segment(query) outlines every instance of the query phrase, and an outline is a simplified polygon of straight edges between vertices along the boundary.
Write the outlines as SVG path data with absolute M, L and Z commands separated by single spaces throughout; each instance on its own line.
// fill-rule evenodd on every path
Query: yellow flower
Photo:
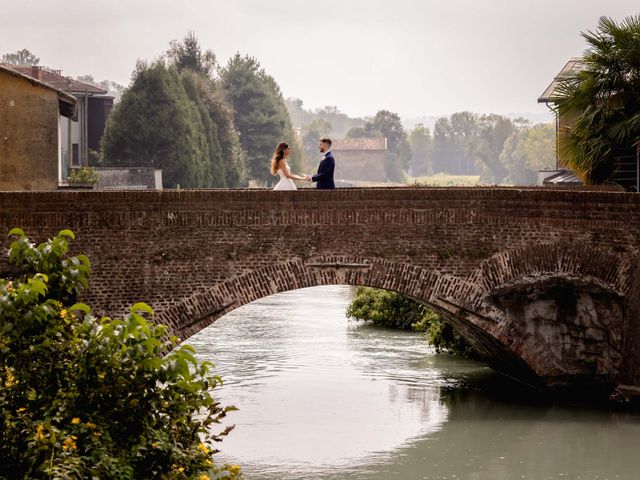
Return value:
M 207 447 L 204 443 L 200 443 L 197 448 L 203 453 L 208 455 L 209 451 Z
M 228 464 L 227 469 L 232 475 L 239 475 L 241 472 L 241 470 L 239 466 L 237 465 L 229 465 Z
M 24 407 L 22 407 L 16 410 L 17 413 L 21 413 L 27 410 L 26 409 L 25 407 Z
M 80 418 L 76 417 L 74 417 L 71 421 L 72 424 L 79 424 L 81 422 Z
M 77 449 L 77 445 L 76 445 L 75 441 L 77 438 L 76 436 L 72 436 L 65 439 L 65 440 L 62 445 L 63 450 L 73 450 Z
M 93 431 L 92 434 L 94 437 L 98 437 L 102 436 L 102 433 L 98 431 Z
M 153 449 L 158 448 L 159 443 L 158 442 L 153 442 L 151 445 Z
M 6 388 L 8 388 L 18 383 L 12 371 L 9 367 L 5 366 L 6 378 L 5 384 Z
M 96 425 L 94 423 L 90 422 L 86 422 L 86 424 L 87 428 L 91 430 L 96 428 Z
M 208 466 L 212 466 L 213 464 L 213 462 L 209 459 L 205 459 L 204 462 L 204 464 Z
M 61 318 L 65 318 L 66 317 L 68 312 L 67 311 L 66 309 L 62 309 L 59 314 Z
M 209 475 L 205 474 L 201 474 L 198 478 L 198 480 L 210 480 L 210 479 Z
M 43 441 L 45 438 L 44 432 L 44 428 L 42 424 L 39 424 L 37 427 L 36 433 L 37 437 L 38 440 Z
M 9 281 L 5 286 L 6 290 L 9 294 L 13 293 L 13 286 L 11 281 Z

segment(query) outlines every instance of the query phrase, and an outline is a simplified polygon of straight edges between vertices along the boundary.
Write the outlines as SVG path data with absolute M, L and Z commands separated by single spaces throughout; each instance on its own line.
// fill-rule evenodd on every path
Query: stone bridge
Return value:
M 640 195 L 603 191 L 498 188 L 391 188 L 280 192 L 260 190 L 0 192 L 0 225 L 5 231 L 20 226 L 36 241 L 42 241 L 67 227 L 78 235 L 72 250 L 89 254 L 94 268 L 87 299 L 97 312 L 118 316 L 133 302 L 146 301 L 157 311 L 156 321 L 167 324 L 184 340 L 235 308 L 271 294 L 306 287 L 337 284 L 364 285 L 395 291 L 417 299 L 445 315 L 496 368 L 531 384 L 556 389 L 586 387 L 586 391 L 607 394 L 615 387 L 631 393 L 640 385 L 640 324 L 637 320 L 639 303 Z

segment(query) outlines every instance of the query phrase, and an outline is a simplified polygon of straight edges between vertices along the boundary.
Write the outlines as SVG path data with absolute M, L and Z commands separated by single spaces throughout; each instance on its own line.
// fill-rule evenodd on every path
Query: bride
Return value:
M 296 175 L 292 173 L 286 159 L 291 151 L 290 146 L 286 143 L 283 142 L 278 144 L 271 161 L 271 172 L 274 176 L 279 175 L 280 179 L 274 188 L 274 190 L 296 190 L 297 188 L 293 180 L 307 180 L 307 178 L 302 176 Z

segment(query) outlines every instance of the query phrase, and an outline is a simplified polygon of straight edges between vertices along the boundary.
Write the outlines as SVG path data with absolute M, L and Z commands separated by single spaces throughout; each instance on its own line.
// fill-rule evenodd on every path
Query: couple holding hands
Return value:
M 333 155 L 330 150 L 332 142 L 329 138 L 322 138 L 319 142 L 319 150 L 323 155 L 317 170 L 317 174 L 312 176 L 307 175 L 303 176 L 297 175 L 292 173 L 286 159 L 291 151 L 290 146 L 285 142 L 278 144 L 271 161 L 271 174 L 280 176 L 280 180 L 274 188 L 274 190 L 296 190 L 297 188 L 293 180 L 309 181 L 316 182 L 316 189 L 335 189 L 334 174 L 335 163 Z

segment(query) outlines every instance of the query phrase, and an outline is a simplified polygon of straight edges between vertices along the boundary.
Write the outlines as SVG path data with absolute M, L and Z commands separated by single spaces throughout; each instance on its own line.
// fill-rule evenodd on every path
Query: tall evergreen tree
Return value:
M 240 136 L 240 142 L 247 155 L 248 173 L 249 177 L 262 183 L 270 184 L 275 181 L 270 171 L 270 158 L 277 144 L 284 141 L 292 145 L 292 153 L 288 158 L 293 171 L 301 171 L 301 148 L 294 130 L 280 90 L 274 79 L 265 73 L 256 59 L 236 54 L 221 71 L 222 86 L 226 96 L 234 108 L 236 128 Z
M 190 32 L 182 41 L 174 41 L 162 59 L 150 66 L 141 64 L 134 76 L 134 82 L 114 111 L 107 128 L 103 142 L 104 164 L 124 166 L 153 166 L 163 169 L 163 182 L 165 186 L 204 187 L 209 188 L 240 187 L 245 181 L 245 158 L 233 122 L 232 108 L 226 100 L 216 78 L 212 76 L 215 66 L 215 55 L 210 51 L 202 51 L 194 34 Z
M 177 72 L 167 69 L 163 63 L 157 62 L 151 65 L 140 64 L 135 74 L 131 87 L 124 93 L 120 103 L 116 105 L 109 119 L 107 128 L 102 140 L 102 148 L 105 165 L 120 166 L 150 166 L 163 169 L 163 186 L 170 188 L 180 185 L 186 187 L 208 187 L 207 158 L 205 131 L 200 113 L 185 91 L 183 84 Z
M 217 67 L 214 53 L 210 50 L 203 51 L 193 32 L 189 32 L 182 41 L 173 41 L 166 55 L 169 65 L 179 71 L 187 84 L 192 87 L 186 89 L 202 114 L 205 110 L 209 118 L 203 120 L 208 141 L 210 166 L 212 174 L 210 186 L 215 187 L 238 187 L 244 184 L 246 173 L 246 157 L 240 145 L 237 133 L 234 126 L 232 108 L 226 100 L 219 84 L 219 79 L 213 77 L 213 73 Z

